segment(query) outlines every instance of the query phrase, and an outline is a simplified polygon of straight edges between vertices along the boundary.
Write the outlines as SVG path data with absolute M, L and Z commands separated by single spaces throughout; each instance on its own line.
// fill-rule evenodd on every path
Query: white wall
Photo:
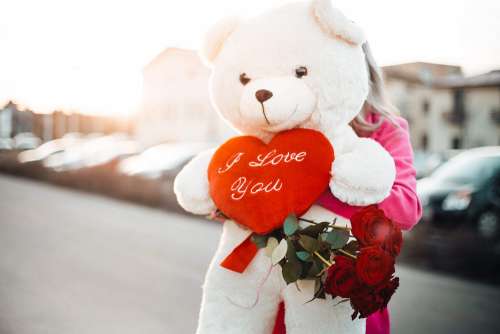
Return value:
M 447 90 L 439 90 L 419 84 L 413 83 L 409 83 L 403 80 L 398 80 L 392 79 L 387 81 L 387 88 L 389 97 L 394 104 L 400 111 L 402 116 L 407 119 L 410 125 L 410 136 L 413 148 L 416 150 L 423 150 L 423 138 L 426 134 L 428 143 L 427 148 L 428 151 L 440 151 L 450 148 L 452 137 L 458 134 L 458 129 L 450 125 L 443 117 L 443 113 L 451 110 L 453 102 L 451 92 Z M 424 112 L 424 104 L 426 101 L 429 106 L 428 112 Z
M 10 138 L 12 131 L 12 118 L 13 114 L 11 108 L 7 108 L 0 110 L 0 138 Z
M 500 88 L 494 87 L 490 88 L 485 88 L 465 89 L 465 107 L 467 120 L 466 125 L 464 143 L 466 147 L 473 147 L 489 145 L 500 145 L 500 126 L 494 123 L 491 114 L 493 110 L 500 110 Z
M 427 151 L 436 152 L 451 149 L 453 138 L 457 137 L 462 139 L 462 148 L 469 148 L 488 145 L 500 145 L 500 127 L 494 123 L 491 114 L 492 110 L 500 110 L 500 88 L 470 88 L 464 90 L 464 98 L 466 118 L 463 127 L 453 124 L 446 120 L 444 114 L 453 111 L 453 89 L 439 89 L 398 79 L 388 79 L 386 83 L 389 96 L 391 100 L 400 111 L 403 117 L 407 118 L 410 123 L 410 134 L 413 147 L 417 150 L 422 150 L 422 136 L 427 133 L 428 139 Z M 427 113 L 422 109 L 426 99 L 429 103 L 429 109 Z
M 176 49 L 167 49 L 155 58 L 144 70 L 143 98 L 142 109 L 136 125 L 136 134 L 139 140 L 146 146 L 169 141 L 221 141 L 233 134 L 232 130 L 222 121 L 211 105 L 208 90 L 209 69 L 203 65 L 195 51 Z

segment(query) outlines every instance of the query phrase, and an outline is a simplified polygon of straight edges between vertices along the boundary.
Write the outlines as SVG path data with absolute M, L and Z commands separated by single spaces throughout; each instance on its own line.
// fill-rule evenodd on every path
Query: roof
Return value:
M 500 87 L 500 70 L 495 70 L 482 74 L 473 76 L 465 77 L 462 72 L 461 67 L 453 65 L 439 64 L 419 62 L 409 63 L 382 67 L 386 79 L 397 79 L 412 83 L 420 84 L 437 88 L 447 88 L 449 89 L 458 88 Z
M 436 79 L 451 76 L 462 76 L 462 71 L 461 66 L 423 62 L 415 62 L 411 63 L 407 63 L 382 67 L 385 77 L 389 79 L 398 79 L 413 83 L 417 83 L 427 85 L 431 85 Z
M 0 108 L 1 109 L 6 109 L 10 107 L 14 107 L 16 110 L 18 107 L 18 105 L 14 102 L 11 100 L 8 101 L 8 102 L 4 104 L 4 106 Z
M 483 74 L 467 77 L 459 76 L 444 78 L 436 82 L 436 86 L 446 88 L 470 88 L 493 87 L 500 87 L 500 70 L 494 70 Z

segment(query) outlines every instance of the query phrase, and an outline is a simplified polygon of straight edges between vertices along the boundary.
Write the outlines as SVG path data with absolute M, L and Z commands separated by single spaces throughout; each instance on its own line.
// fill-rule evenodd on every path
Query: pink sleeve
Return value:
M 408 125 L 405 119 L 397 117 L 396 120 L 399 127 L 387 121 L 382 124 L 378 131 L 375 132 L 372 138 L 377 141 L 390 153 L 394 160 L 396 165 L 396 179 L 389 197 L 379 204 L 379 207 L 383 209 L 387 216 L 399 224 L 402 229 L 407 230 L 411 229 L 420 219 L 422 212 L 421 205 L 416 192 L 416 172 L 413 166 L 413 152 L 409 137 Z

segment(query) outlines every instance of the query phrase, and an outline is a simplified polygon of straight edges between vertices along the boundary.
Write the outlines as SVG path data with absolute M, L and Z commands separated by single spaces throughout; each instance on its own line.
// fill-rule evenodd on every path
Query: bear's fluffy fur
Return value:
M 329 0 L 317 0 L 289 4 L 245 21 L 230 18 L 219 23 L 208 33 L 201 54 L 212 69 L 210 88 L 213 104 L 223 118 L 239 132 L 256 136 L 267 142 L 277 132 L 297 127 L 319 130 L 331 141 L 336 157 L 332 166 L 330 187 L 333 194 L 342 201 L 354 205 L 366 205 L 381 202 L 389 193 L 395 178 L 395 165 L 389 154 L 375 141 L 357 136 L 348 124 L 361 110 L 370 90 L 369 73 L 362 45 L 365 41 L 362 30 L 331 5 Z M 311 281 L 299 282 L 300 291 L 294 284 L 286 286 L 282 278 L 279 266 L 271 268 L 270 260 L 260 251 L 242 275 L 220 267 L 220 261 L 251 233 L 230 220 L 224 224 L 220 243 L 206 277 L 198 330 L 198 334 L 249 333 L 271 333 L 279 302 L 284 299 L 286 306 L 285 320 L 288 333 L 365 333 L 365 320 L 350 321 L 352 310 L 348 302 L 334 306 L 332 300 L 316 300 L 306 304 L 312 295 Z M 195 214 L 208 214 L 216 208 L 208 193 L 207 169 L 213 150 L 199 155 L 184 167 L 175 180 L 174 189 L 181 207 Z M 314 205 L 304 216 L 314 220 L 331 219 L 336 215 Z M 272 97 L 262 103 L 257 100 L 256 92 L 263 89 L 272 92 Z M 307 74 L 299 79 L 296 75 L 296 69 L 302 66 L 307 68 Z M 250 81 L 243 85 L 239 78 L 243 72 Z

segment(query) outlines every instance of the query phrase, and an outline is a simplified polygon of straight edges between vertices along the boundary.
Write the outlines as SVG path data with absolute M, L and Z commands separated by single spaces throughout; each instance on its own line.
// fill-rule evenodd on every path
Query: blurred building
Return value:
M 437 152 L 449 149 L 460 149 L 488 145 L 500 145 L 500 71 L 495 71 L 472 77 L 464 77 L 460 67 L 447 65 L 418 62 L 384 67 L 387 88 L 392 101 L 398 107 L 402 114 L 410 123 L 412 144 L 416 150 Z
M 460 66 L 417 62 L 384 67 L 386 82 L 391 99 L 409 121 L 411 128 L 411 140 L 416 150 L 439 152 L 443 150 L 469 148 L 487 145 L 500 145 L 500 70 L 472 77 L 464 77 Z M 168 141 L 219 141 L 233 134 L 232 130 L 217 116 L 211 105 L 208 92 L 208 79 L 211 72 L 201 61 L 195 51 L 173 48 L 168 48 L 158 55 L 144 68 L 143 75 L 144 83 L 142 109 L 136 123 L 136 135 L 146 146 Z
M 85 134 L 96 133 L 109 134 L 115 132 L 132 133 L 132 127 L 131 120 L 126 117 L 111 117 L 87 115 L 76 113 L 68 113 L 61 111 L 55 111 L 49 114 L 34 113 L 31 109 L 22 109 L 15 103 L 11 101 L 0 109 L 0 138 L 11 138 L 21 133 L 32 133 L 43 141 L 47 141 L 62 137 L 66 134 L 72 132 L 77 132 Z
M 500 145 L 500 69 L 486 73 L 470 77 L 453 77 L 447 78 L 441 82 L 436 83 L 436 86 L 452 91 L 453 96 L 454 108 L 448 112 L 445 116 L 449 122 L 453 122 L 462 130 L 461 147 L 468 148 L 489 145 Z
M 43 142 L 53 139 L 53 119 L 51 114 L 34 114 L 34 122 L 32 131 L 34 135 L 40 138 Z
M 32 131 L 34 119 L 34 115 L 32 111 L 28 109 L 21 110 L 17 104 L 11 101 L 9 101 L 0 111 L 0 138 L 8 138 L 13 137 L 20 133 L 28 132 Z
M 17 111 L 17 105 L 10 101 L 0 110 L 0 138 L 8 138 L 12 137 L 13 130 L 14 124 L 13 125 L 14 119 L 14 115 Z
M 210 71 L 201 61 L 196 51 L 174 48 L 167 48 L 153 59 L 143 70 L 143 96 L 141 112 L 137 120 L 135 128 L 137 137 L 143 144 L 148 145 L 171 141 L 219 141 L 228 137 L 234 132 L 224 123 L 211 106 L 208 89 L 208 82 Z

